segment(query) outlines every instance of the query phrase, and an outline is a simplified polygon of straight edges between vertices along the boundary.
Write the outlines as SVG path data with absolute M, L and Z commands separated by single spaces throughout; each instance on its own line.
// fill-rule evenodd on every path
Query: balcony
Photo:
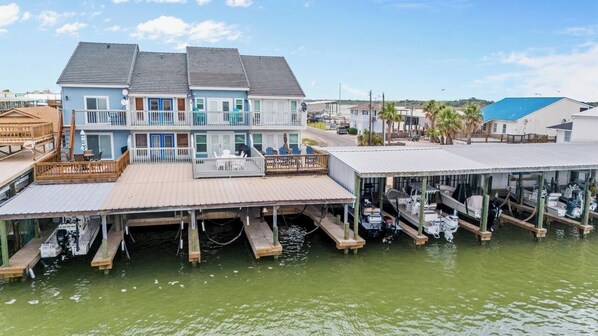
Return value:
M 258 151 L 253 146 L 250 150 L 250 155 L 245 158 L 238 157 L 230 158 L 218 158 L 214 157 L 206 158 L 195 158 L 195 154 L 194 152 L 193 167 L 193 174 L 194 178 L 221 177 L 231 177 L 264 176 L 264 156 Z
M 113 182 L 117 180 L 129 163 L 129 152 L 127 151 L 115 161 L 86 161 L 64 162 L 52 162 L 48 161 L 35 163 L 34 168 L 35 179 L 37 183 L 42 184 L 67 183 L 100 182 Z
M 280 112 L 252 112 L 252 117 L 251 124 L 252 128 L 261 129 L 276 129 L 294 127 L 299 128 L 303 127 L 307 125 L 307 117 L 306 113 L 302 113 Z
M 0 124 L 0 144 L 22 144 L 26 141 L 34 141 L 37 143 L 47 142 L 53 140 L 53 124 L 49 121 L 44 123 L 35 123 L 27 124 L 23 123 L 13 124 Z
M 191 162 L 191 148 L 184 147 L 172 148 L 131 148 L 131 163 L 172 163 Z
M 270 175 L 296 173 L 317 174 L 328 174 L 328 154 L 315 150 L 313 154 L 300 154 L 278 155 L 265 155 L 265 171 L 266 175 Z
M 75 118 L 76 126 L 86 129 L 87 128 L 108 128 L 110 129 L 128 126 L 127 121 L 127 111 L 123 110 L 74 110 L 73 113 Z
M 130 126 L 155 127 L 155 128 L 164 127 L 168 128 L 177 127 L 182 127 L 189 128 L 197 126 L 202 129 L 210 128 L 219 129 L 224 129 L 249 128 L 250 112 L 200 111 L 133 111 Z

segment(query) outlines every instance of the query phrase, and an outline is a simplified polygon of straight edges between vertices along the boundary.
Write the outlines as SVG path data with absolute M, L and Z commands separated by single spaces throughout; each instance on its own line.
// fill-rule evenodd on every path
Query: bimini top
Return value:
M 487 106 L 482 109 L 484 120 L 486 122 L 493 120 L 498 120 L 515 121 L 523 117 L 555 103 L 560 100 L 567 99 L 564 97 L 523 97 L 519 98 L 506 98 Z
M 553 144 L 479 144 L 409 148 L 385 147 L 344 147 L 321 148 L 331 154 L 330 165 L 331 176 L 336 169 L 335 165 L 344 165 L 361 177 L 427 176 L 498 173 L 537 172 L 545 171 L 598 169 L 598 147 L 594 144 L 581 144 L 569 143 Z

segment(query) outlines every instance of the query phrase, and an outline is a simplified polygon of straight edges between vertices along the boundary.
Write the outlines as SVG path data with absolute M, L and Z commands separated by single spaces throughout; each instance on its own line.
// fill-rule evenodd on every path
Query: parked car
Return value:
M 338 126 L 337 129 L 337 134 L 348 134 L 348 126 Z

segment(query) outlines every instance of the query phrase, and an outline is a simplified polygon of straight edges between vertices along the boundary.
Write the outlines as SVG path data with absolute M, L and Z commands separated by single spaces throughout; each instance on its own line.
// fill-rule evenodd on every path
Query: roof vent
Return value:
M 110 44 L 107 44 L 107 49 L 110 49 Z
M 160 54 L 160 58 L 163 59 L 164 58 L 164 54 L 162 54 L 164 53 Z

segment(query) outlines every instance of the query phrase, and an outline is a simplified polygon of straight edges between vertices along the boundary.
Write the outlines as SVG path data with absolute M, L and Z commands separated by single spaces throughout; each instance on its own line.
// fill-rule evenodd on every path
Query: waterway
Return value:
M 487 246 L 479 246 L 471 233 L 459 230 L 453 244 L 433 239 L 425 247 L 418 249 L 405 237 L 388 244 L 370 242 L 357 255 L 340 253 L 329 238 L 319 231 L 305 237 L 305 231 L 311 229 L 311 221 L 280 226 L 284 253 L 277 261 L 270 257 L 255 261 L 245 238 L 223 248 L 202 238 L 202 264 L 196 268 L 190 267 L 185 255 L 176 257 L 177 243 L 173 230 L 133 231 L 136 243 L 129 242 L 130 262 L 119 255 L 109 276 L 91 268 L 87 258 L 47 262 L 36 268 L 36 280 L 0 284 L 0 329 L 4 335 L 57 335 L 74 334 L 97 335 L 110 334 L 143 335 L 174 334 L 270 335 L 281 334 L 306 335 L 503 335 L 598 334 L 598 233 L 594 232 L 586 239 L 580 239 L 567 227 L 557 224 L 550 226 L 547 238 L 537 244 L 523 229 L 502 226 Z

